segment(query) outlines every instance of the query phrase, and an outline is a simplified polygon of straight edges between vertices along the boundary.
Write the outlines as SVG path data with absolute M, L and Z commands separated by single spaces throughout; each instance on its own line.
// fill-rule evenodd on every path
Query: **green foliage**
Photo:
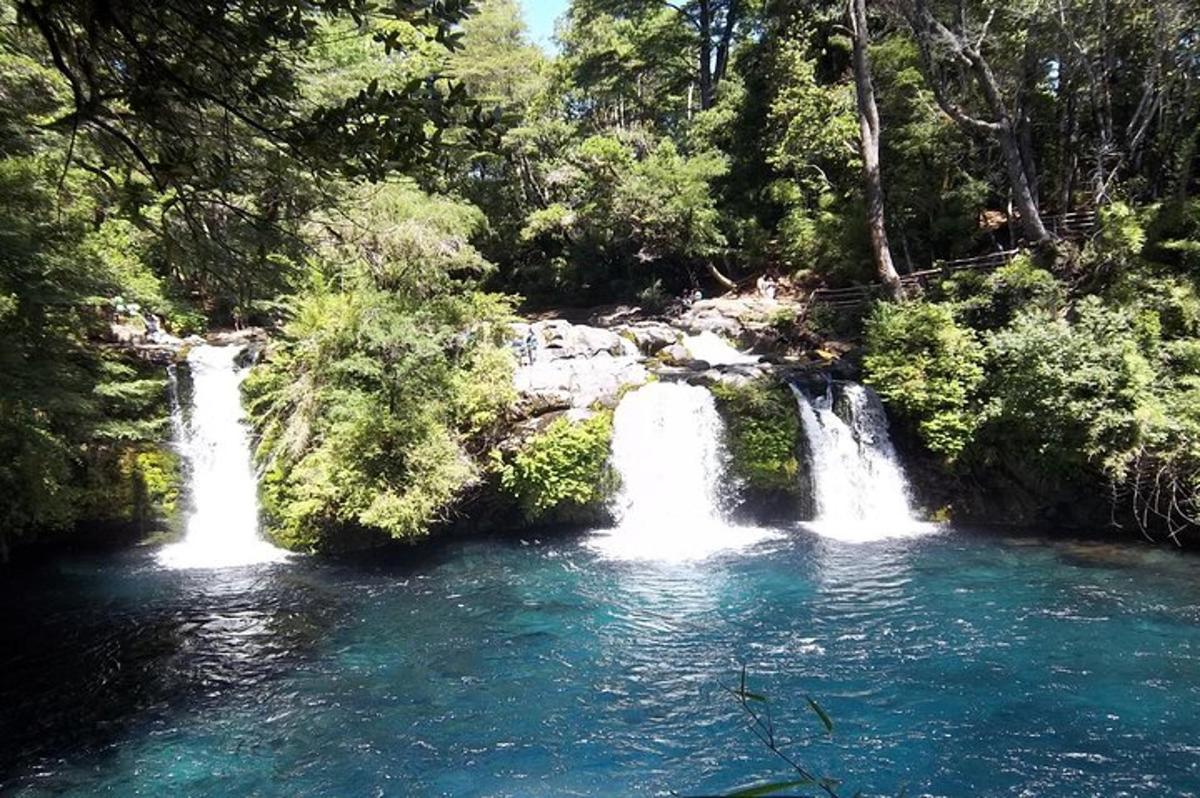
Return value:
M 797 477 L 799 469 L 796 451 L 800 428 L 795 400 L 787 388 L 773 381 L 765 380 L 737 386 L 720 382 L 711 388 L 726 422 L 733 474 L 749 488 L 761 491 L 793 493 L 799 489 Z
M 98 207 L 85 171 L 62 168 L 62 161 L 50 152 L 0 156 L 0 370 L 0 522 L 0 535 L 19 538 L 66 529 L 99 511 L 87 486 L 100 482 L 127 486 L 140 479 L 137 458 L 166 435 L 166 386 L 163 371 L 99 350 L 92 342 L 106 331 L 105 298 L 133 289 L 152 293 L 154 285 L 134 247 L 121 254 L 114 226 L 94 223 Z M 129 501 L 117 501 L 118 514 L 104 508 L 102 516 L 132 520 Z
M 1164 204 L 1151 209 L 1153 215 L 1147 224 L 1144 239 L 1148 255 L 1158 262 L 1168 265 L 1174 270 L 1186 272 L 1193 275 L 1200 273 L 1200 199 L 1190 198 L 1183 201 Z
M 940 292 L 952 302 L 956 317 L 976 329 L 996 329 L 1009 322 L 1021 311 L 1036 310 L 1052 315 L 1066 305 L 1066 291 L 1052 273 L 1035 266 L 1027 254 L 1021 254 L 1005 265 L 989 273 L 963 271 L 940 285 Z
M 310 549 L 336 546 L 339 529 L 367 529 L 399 538 L 418 538 L 446 516 L 464 489 L 479 479 L 481 467 L 471 454 L 512 399 L 511 358 L 506 346 L 510 308 L 506 298 L 477 292 L 469 287 L 487 265 L 466 241 L 478 217 L 449 201 L 424 196 L 406 183 L 368 189 L 341 229 L 331 220 L 322 225 L 329 233 L 312 268 L 311 285 L 293 300 L 283 336 L 247 380 L 245 388 L 252 418 L 262 438 L 257 454 L 266 471 L 262 495 L 273 535 L 281 544 Z
M 568 152 L 547 205 L 529 213 L 521 234 L 525 242 L 564 256 L 575 267 L 571 273 L 559 275 L 557 290 L 581 289 L 601 298 L 617 284 L 629 295 L 664 278 L 679 286 L 683 272 L 714 256 L 725 244 L 710 184 L 726 172 L 726 162 L 714 152 L 684 156 L 670 140 L 662 140 L 639 154 L 636 140 L 623 135 L 597 135 L 586 138 Z
M 617 477 L 609 465 L 613 429 L 611 411 L 600 411 L 581 422 L 560 418 L 521 447 L 510 462 L 502 462 L 498 465 L 503 489 L 517 499 L 526 518 L 535 522 L 570 520 L 582 514 L 595 513 L 616 491 Z
M 930 450 L 952 461 L 970 444 L 979 422 L 977 392 L 984 378 L 984 348 L 974 331 L 957 323 L 949 306 L 931 303 L 913 303 L 898 305 L 879 303 L 867 323 L 864 365 L 867 381 L 903 419 L 913 424 Z
M 183 468 L 179 456 L 165 447 L 142 448 L 138 447 L 113 448 L 109 447 L 93 453 L 88 459 L 87 467 L 81 478 L 80 501 L 80 516 L 90 522 L 103 522 L 135 526 L 142 535 L 154 532 L 168 533 L 182 531 Z
M 1024 451 L 1032 460 L 1057 464 L 1099 463 L 1112 474 L 1120 474 L 1129 456 L 1144 438 L 1148 426 L 1164 413 L 1154 397 L 1155 369 L 1138 342 L 1142 336 L 1129 310 L 1107 308 L 1094 296 L 1081 303 L 1072 322 L 1034 311 L 1019 315 L 1010 326 L 991 335 L 988 344 L 988 381 L 983 391 L 995 402 L 988 425 L 1013 451 Z

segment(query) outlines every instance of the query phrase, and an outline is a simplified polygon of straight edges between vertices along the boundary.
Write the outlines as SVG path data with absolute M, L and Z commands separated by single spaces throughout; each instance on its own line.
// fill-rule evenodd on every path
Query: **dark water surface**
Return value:
M 704 793 L 788 774 L 750 734 L 736 703 L 723 690 L 746 663 L 755 689 L 770 695 L 780 736 L 797 740 L 821 731 L 803 696 L 813 694 L 835 719 L 835 735 L 788 748 L 797 758 L 872 794 L 945 795 L 1200 795 L 1200 559 L 1149 547 L 1039 541 L 950 532 L 918 539 L 849 544 L 790 529 L 768 544 L 698 563 L 663 564 L 609 560 L 575 539 L 544 543 L 477 542 L 447 546 L 407 564 L 356 566 L 297 561 L 253 569 L 199 572 L 161 570 L 149 555 L 68 561 L 0 584 L 0 792 L 6 795 L 223 796 L 600 796 Z

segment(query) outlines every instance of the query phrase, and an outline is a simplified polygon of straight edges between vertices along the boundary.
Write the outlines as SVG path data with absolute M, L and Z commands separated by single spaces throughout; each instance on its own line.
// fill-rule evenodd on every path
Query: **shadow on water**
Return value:
M 208 704 L 244 698 L 307 655 L 333 624 L 340 598 L 306 577 L 305 567 L 235 569 L 227 571 L 167 571 L 157 568 L 145 553 L 115 558 L 70 560 L 0 580 L 0 603 L 6 609 L 0 627 L 0 705 L 5 709 L 0 715 L 0 786 L 15 787 L 57 762 L 104 755 L 130 724 L 168 724 L 172 714 Z
M 352 611 L 351 603 L 388 589 L 417 572 L 437 568 L 453 560 L 459 541 L 431 541 L 411 546 L 393 547 L 323 561 L 302 559 L 231 569 L 169 570 L 157 565 L 152 551 L 79 553 L 46 559 L 0 577 L 0 751 L 0 794 L 6 794 L 75 762 L 102 763 L 133 728 L 169 728 L 174 717 L 237 702 L 256 702 L 278 679 L 312 658 Z M 513 536 L 493 539 L 490 546 L 513 549 L 529 546 L 534 540 Z

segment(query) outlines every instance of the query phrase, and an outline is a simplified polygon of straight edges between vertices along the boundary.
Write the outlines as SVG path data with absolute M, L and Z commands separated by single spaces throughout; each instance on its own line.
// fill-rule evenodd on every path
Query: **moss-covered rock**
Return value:
M 102 451 L 93 449 L 86 468 L 80 499 L 82 517 L 87 524 L 96 527 L 109 527 L 144 539 L 179 534 L 183 525 L 183 468 L 179 456 L 165 445 L 147 445 L 115 447 Z
M 794 399 L 786 386 L 770 378 L 762 379 L 739 385 L 720 383 L 713 385 L 712 390 L 726 424 L 731 473 L 738 482 L 747 504 L 759 505 L 769 514 L 775 508 L 782 513 L 802 498 L 797 449 L 800 436 L 800 422 Z
M 589 523 L 607 515 L 607 504 L 617 488 L 617 478 L 609 464 L 613 430 L 612 411 L 602 410 L 584 420 L 575 422 L 564 416 L 550 424 L 545 430 L 529 440 L 511 457 L 497 463 L 502 489 L 518 503 L 525 519 L 532 523 Z

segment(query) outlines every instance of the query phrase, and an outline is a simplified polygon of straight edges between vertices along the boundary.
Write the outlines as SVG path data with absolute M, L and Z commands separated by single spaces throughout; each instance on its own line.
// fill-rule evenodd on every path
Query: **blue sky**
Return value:
M 554 31 L 554 21 L 566 11 L 568 4 L 568 0 L 521 0 L 525 18 L 530 34 L 531 39 L 547 48 L 552 47 L 551 39 Z

